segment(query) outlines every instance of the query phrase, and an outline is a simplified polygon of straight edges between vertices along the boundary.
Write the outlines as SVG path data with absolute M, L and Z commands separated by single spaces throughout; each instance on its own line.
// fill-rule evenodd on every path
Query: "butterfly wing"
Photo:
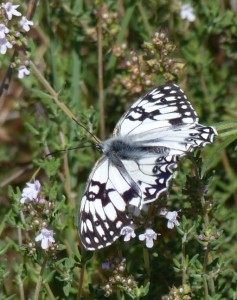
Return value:
M 181 157 L 192 151 L 197 147 L 203 147 L 207 144 L 212 142 L 216 133 L 215 128 L 204 126 L 198 123 L 198 118 L 196 113 L 192 106 L 183 92 L 176 84 L 157 87 L 136 101 L 120 120 L 116 126 L 114 132 L 114 136 L 123 137 L 129 141 L 140 151 L 144 151 L 144 157 L 137 161 L 130 162 L 124 161 L 123 162 L 130 175 L 136 182 L 141 190 L 142 198 L 139 206 L 156 200 L 159 195 L 168 188 L 168 184 L 172 176 L 173 171 L 176 167 L 176 161 Z M 129 168 L 132 163 L 137 165 L 137 167 Z M 152 157 L 152 153 L 156 153 L 156 156 Z
M 82 243 L 85 248 L 89 250 L 95 250 L 112 244 L 120 235 L 121 229 L 125 226 L 127 226 L 132 223 L 126 213 L 127 206 L 131 199 L 137 199 L 138 203 L 141 199 L 141 193 L 132 178 L 129 177 L 128 174 L 122 165 L 119 167 L 114 165 L 106 156 L 103 156 L 96 164 L 88 180 L 84 195 L 81 202 L 79 222 L 79 231 Z
M 151 202 L 156 200 L 160 194 L 166 191 L 168 187 L 169 182 L 177 165 L 178 156 L 174 155 L 166 155 L 168 156 L 153 157 L 143 158 L 137 161 L 127 160 L 123 160 L 124 166 L 131 177 L 136 183 L 140 190 L 141 197 L 139 200 L 136 198 L 130 200 L 128 204 L 137 207 L 141 209 L 143 205 Z
M 193 124 L 197 124 L 198 118 L 196 113 L 183 91 L 175 84 L 168 85 L 164 85 L 154 89 L 143 96 L 135 102 L 119 121 L 114 130 L 114 136 L 128 136 L 145 133 L 149 133 L 149 131 L 163 132 L 165 134 L 166 130 L 188 126 Z
M 143 204 L 153 201 L 168 187 L 168 183 L 172 176 L 173 170 L 176 166 L 176 157 L 167 156 L 166 158 L 162 157 L 158 159 L 154 157 L 147 159 L 143 159 L 138 162 L 130 160 L 124 160 L 114 166 L 106 156 L 102 156 L 100 160 L 95 165 L 88 180 L 84 195 L 81 202 L 79 222 L 79 232 L 83 246 L 88 250 L 96 250 L 108 246 L 120 237 L 122 228 L 133 223 L 127 213 L 128 206 L 133 206 L 141 208 Z
M 154 89 L 138 99 L 124 115 L 117 124 L 113 133 L 115 137 L 121 137 L 133 142 L 133 145 L 141 149 L 156 148 L 161 149 L 167 148 L 169 156 L 183 156 L 197 147 L 203 147 L 207 144 L 213 142 L 214 136 L 217 134 L 214 128 L 202 125 L 198 123 L 198 118 L 196 113 L 186 96 L 177 84 L 172 84 L 168 85 L 164 85 Z

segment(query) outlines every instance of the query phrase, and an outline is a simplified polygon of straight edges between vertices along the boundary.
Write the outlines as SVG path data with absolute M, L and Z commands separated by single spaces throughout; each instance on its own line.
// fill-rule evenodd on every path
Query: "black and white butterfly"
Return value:
M 216 133 L 215 129 L 198 124 L 197 114 L 181 89 L 175 83 L 158 87 L 149 92 L 136 101 L 120 120 L 114 130 L 113 137 L 99 144 L 99 148 L 103 154 L 94 167 L 89 177 L 81 203 L 79 221 L 79 232 L 82 244 L 88 250 L 95 250 L 108 246 L 120 237 L 122 229 L 132 223 L 127 212 L 129 205 L 141 209 L 143 205 L 156 200 L 161 193 L 166 191 L 174 170 L 177 166 L 176 161 L 197 147 L 203 147 L 207 144 L 212 142 Z

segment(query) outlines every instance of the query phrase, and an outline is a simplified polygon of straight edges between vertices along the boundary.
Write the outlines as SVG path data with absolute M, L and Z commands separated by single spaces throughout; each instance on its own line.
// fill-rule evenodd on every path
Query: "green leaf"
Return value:
M 56 175 L 60 166 L 60 159 L 57 159 L 53 157 L 54 158 L 48 159 L 46 159 L 42 161 L 35 161 L 35 163 L 45 171 L 49 178 Z

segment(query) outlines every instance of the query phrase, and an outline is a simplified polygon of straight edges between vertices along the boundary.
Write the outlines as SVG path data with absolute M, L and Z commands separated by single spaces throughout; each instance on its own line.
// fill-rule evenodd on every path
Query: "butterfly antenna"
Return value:
M 58 150 L 47 154 L 43 157 L 46 158 L 50 156 L 53 156 L 60 153 L 66 152 L 70 150 L 80 149 L 83 148 L 90 147 L 93 145 L 92 144 L 86 145 L 69 148 L 66 148 L 62 150 Z
M 89 133 L 92 138 L 93 138 L 93 142 L 97 145 L 99 145 L 101 142 L 97 137 L 86 128 L 83 124 L 79 122 L 74 118 L 71 119 L 80 126 L 88 133 Z

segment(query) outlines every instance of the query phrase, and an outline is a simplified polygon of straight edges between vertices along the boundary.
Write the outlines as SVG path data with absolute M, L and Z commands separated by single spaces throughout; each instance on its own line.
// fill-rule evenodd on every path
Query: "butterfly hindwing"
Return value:
M 161 193 L 167 190 L 170 179 L 172 178 L 173 172 L 177 166 L 176 162 L 178 158 L 174 155 L 169 155 L 165 157 L 152 157 L 140 159 L 139 161 L 123 161 L 125 167 L 129 174 L 134 180 L 141 191 L 141 201 L 137 201 L 136 198 L 130 200 L 129 204 L 141 209 L 145 203 L 146 204 L 155 201 Z
M 91 174 L 81 202 L 79 222 L 79 228 L 82 244 L 89 250 L 95 250 L 110 245 L 120 236 L 120 232 L 123 227 L 129 225 L 131 221 L 126 214 L 126 209 L 130 200 L 136 198 L 140 200 L 141 197 L 136 189 L 134 189 L 134 182 L 129 182 L 128 174 L 123 174 L 123 168 L 119 169 L 110 162 L 107 157 L 103 156 L 96 164 Z

